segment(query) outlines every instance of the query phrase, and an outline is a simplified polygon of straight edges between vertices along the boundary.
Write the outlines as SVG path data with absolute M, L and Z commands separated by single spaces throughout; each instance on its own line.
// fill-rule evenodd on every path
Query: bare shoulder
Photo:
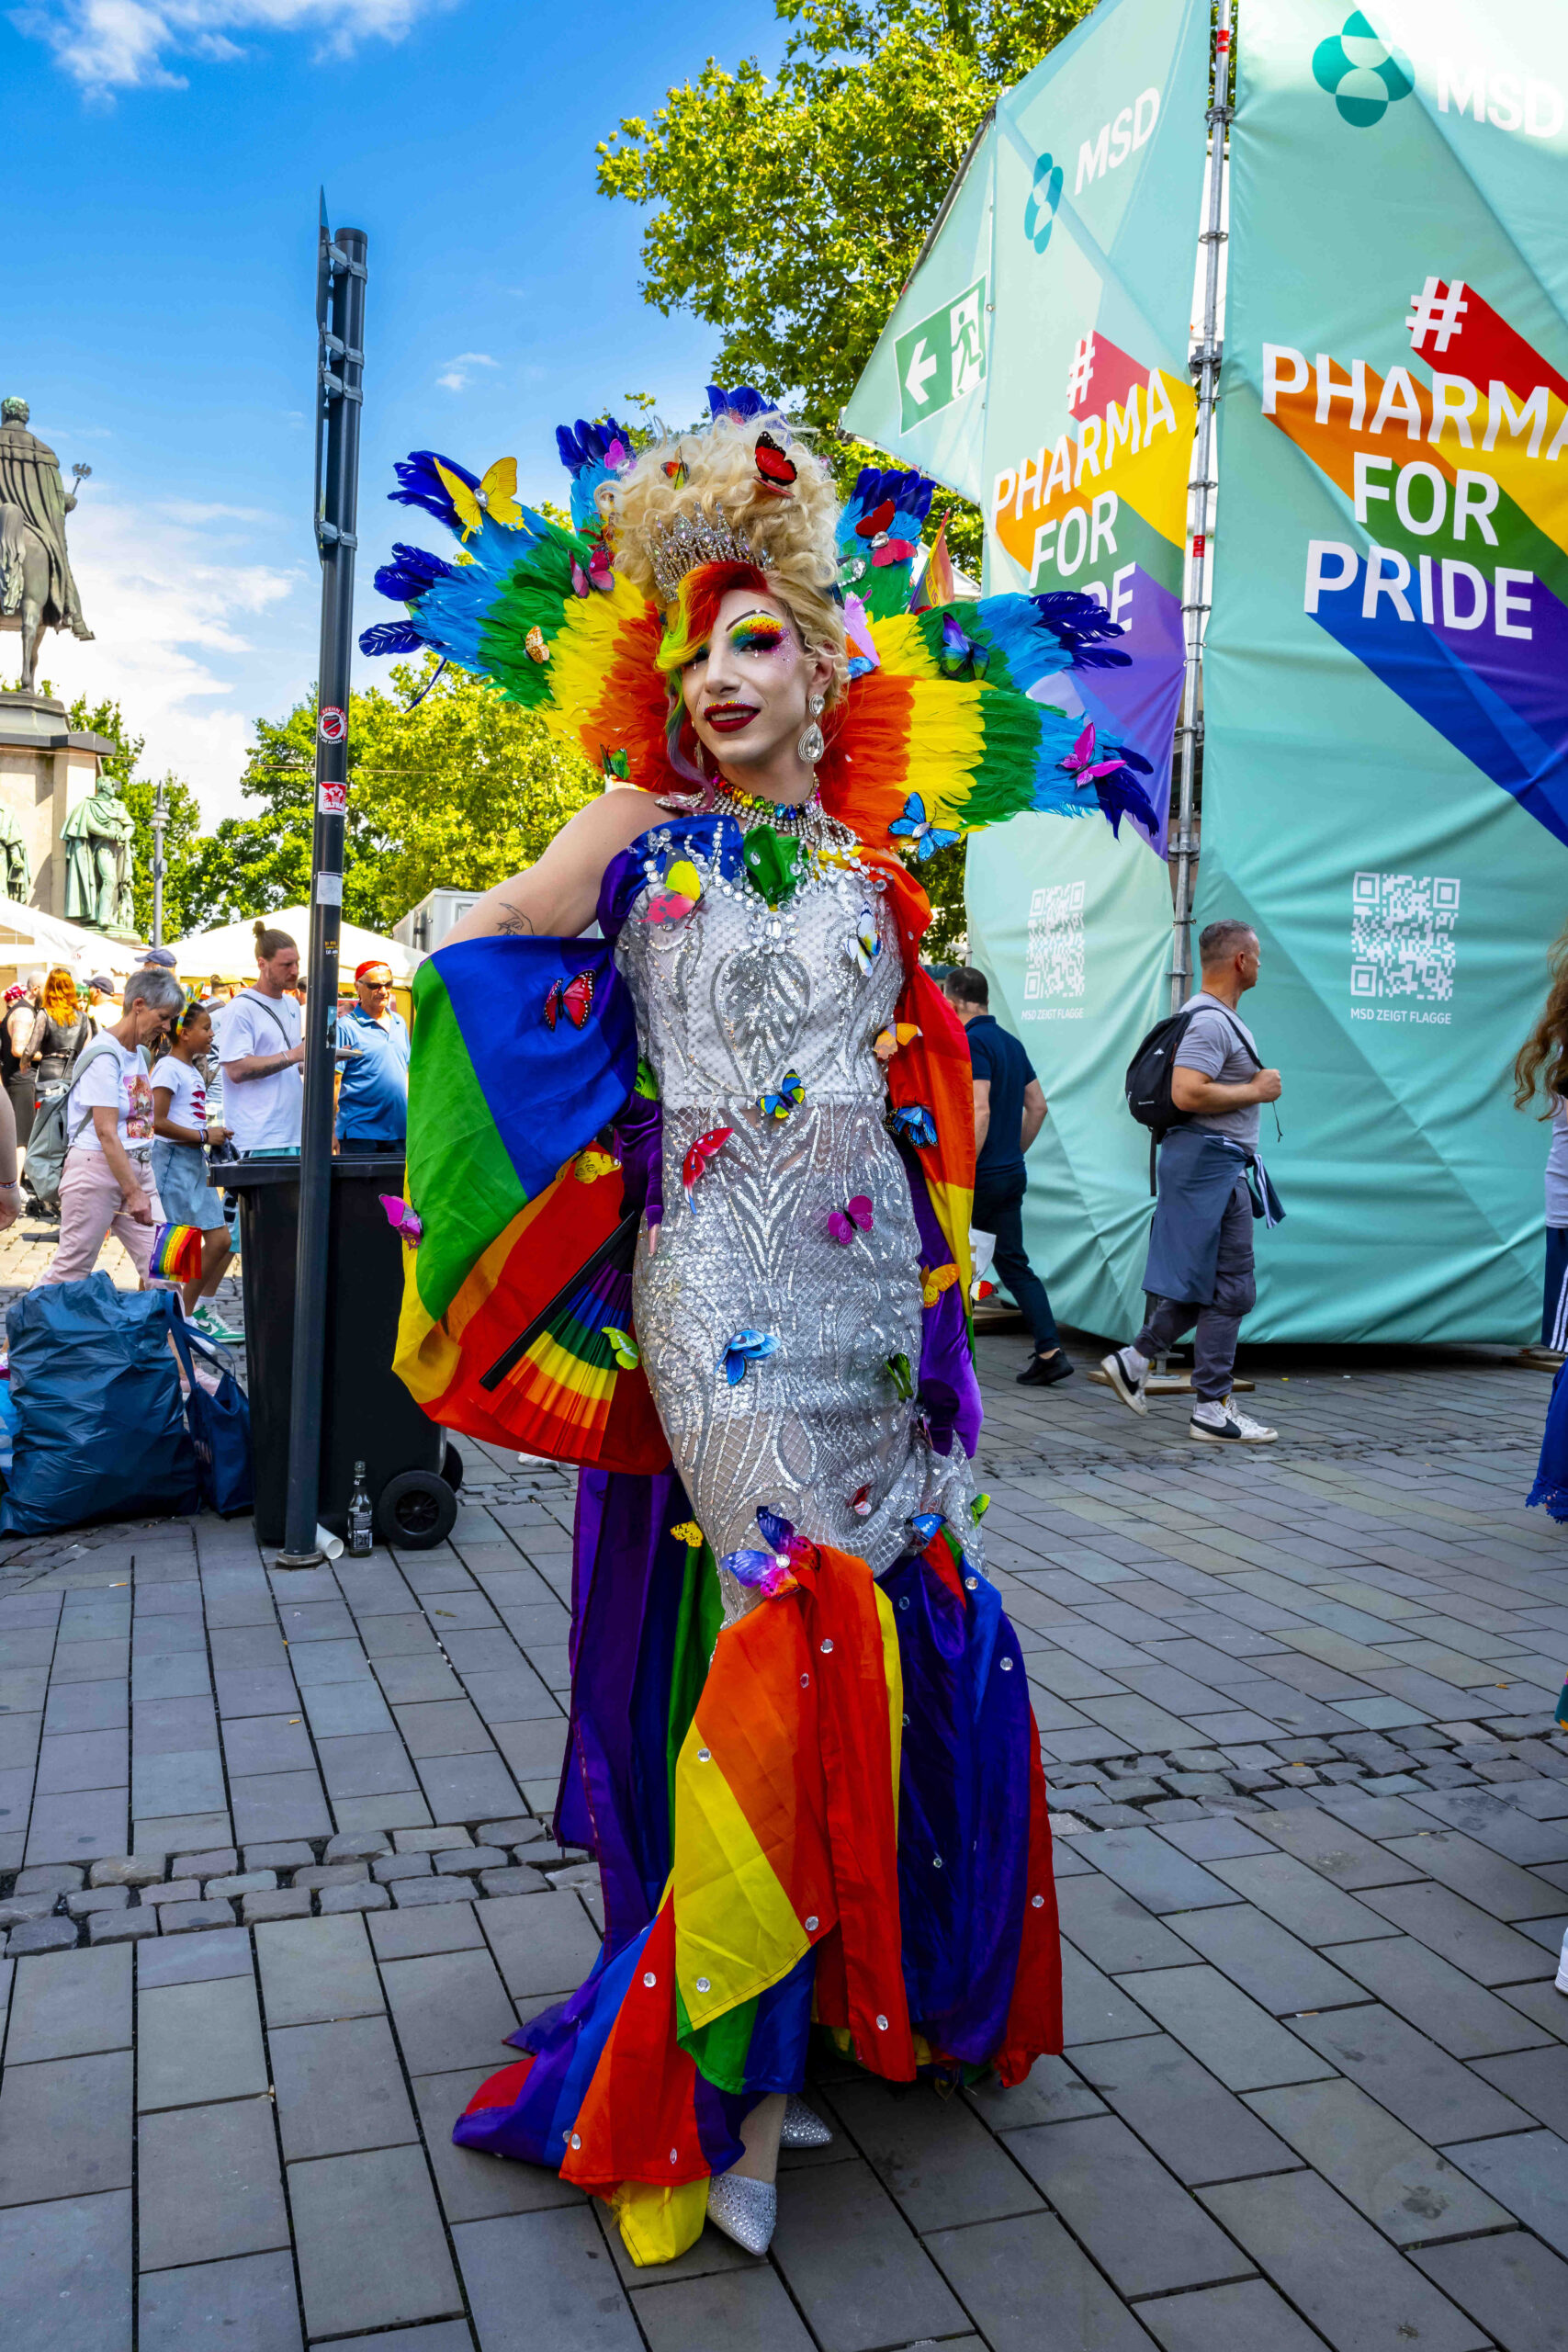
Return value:
M 651 794 L 634 786 L 621 786 L 604 792 L 572 817 L 570 828 L 586 849 L 591 845 L 607 857 L 627 847 L 659 820 L 662 808 Z

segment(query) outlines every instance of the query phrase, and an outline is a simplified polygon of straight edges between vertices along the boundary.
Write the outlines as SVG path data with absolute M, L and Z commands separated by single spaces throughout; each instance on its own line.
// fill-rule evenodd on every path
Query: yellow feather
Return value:
M 869 625 L 883 666 L 890 674 L 932 680 L 944 675 L 931 655 L 919 630 L 915 615 L 894 616 Z
M 959 812 L 972 789 L 973 780 L 983 762 L 985 739 L 980 700 L 987 689 L 977 684 L 942 680 L 940 684 L 917 683 L 909 705 L 908 773 L 924 803 L 928 820 L 942 827 L 963 826 Z

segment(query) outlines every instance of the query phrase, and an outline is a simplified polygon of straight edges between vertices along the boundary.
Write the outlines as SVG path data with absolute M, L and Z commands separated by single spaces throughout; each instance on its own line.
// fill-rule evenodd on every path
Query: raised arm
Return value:
M 612 789 L 577 812 L 531 867 L 486 892 L 451 931 L 444 945 L 494 935 L 577 936 L 592 922 L 604 871 L 614 858 L 659 820 L 661 809 L 649 795 L 634 787 Z

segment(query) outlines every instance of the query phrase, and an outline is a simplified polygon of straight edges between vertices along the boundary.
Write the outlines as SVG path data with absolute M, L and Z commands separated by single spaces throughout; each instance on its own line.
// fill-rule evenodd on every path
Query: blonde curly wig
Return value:
M 655 523 L 667 527 L 682 514 L 725 522 L 757 552 L 770 587 L 788 611 L 809 654 L 827 658 L 833 673 L 826 698 L 830 705 L 841 696 L 848 680 L 843 612 L 832 594 L 840 572 L 835 533 L 840 503 L 830 473 L 777 411 L 744 420 L 728 412 L 703 429 L 664 438 L 640 454 L 630 474 L 599 488 L 598 502 L 619 573 L 651 600 L 660 602 L 649 539 Z M 787 497 L 765 489 L 756 463 L 757 436 L 765 431 L 785 448 L 798 472 Z

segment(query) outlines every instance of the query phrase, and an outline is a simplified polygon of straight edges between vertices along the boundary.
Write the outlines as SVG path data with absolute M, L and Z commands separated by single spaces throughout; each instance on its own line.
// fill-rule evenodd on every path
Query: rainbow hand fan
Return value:
M 200 1228 L 186 1225 L 161 1223 L 155 1227 L 149 1270 L 151 1278 L 184 1283 L 197 1279 L 201 1272 L 203 1235 Z

